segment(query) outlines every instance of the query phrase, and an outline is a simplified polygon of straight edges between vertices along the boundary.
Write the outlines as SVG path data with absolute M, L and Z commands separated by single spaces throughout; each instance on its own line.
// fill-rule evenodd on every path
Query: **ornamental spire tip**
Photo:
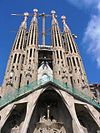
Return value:
M 38 9 L 32 9 L 34 10 L 32 11 L 37 13 L 38 11 Z
M 61 17 L 62 20 L 66 20 L 66 18 L 64 15 L 62 16 Z
M 24 14 L 25 17 L 28 17 L 29 15 L 28 11 L 27 13 L 26 11 Z
M 57 11 L 53 10 L 52 9 L 51 14 L 56 14 L 56 12 Z

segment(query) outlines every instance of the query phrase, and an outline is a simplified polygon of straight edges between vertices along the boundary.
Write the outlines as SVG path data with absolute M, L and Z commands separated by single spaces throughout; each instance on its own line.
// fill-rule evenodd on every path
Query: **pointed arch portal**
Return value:
M 32 115 L 29 125 L 27 133 L 49 133 L 47 132 L 54 133 L 73 133 L 72 128 L 73 130 L 72 125 L 72 119 L 70 114 L 63 101 L 61 97 L 55 90 L 51 89 L 49 90 L 45 90 L 40 96 L 38 100 L 35 108 Z
M 1 130 L 1 133 L 18 133 L 20 130 L 23 124 L 24 119 L 25 119 L 27 107 L 27 103 L 19 103 L 21 104 L 16 104 L 14 109 L 12 111 L 5 123 Z
M 92 115 L 90 111 L 89 113 L 89 110 L 83 105 L 79 104 L 75 104 L 76 113 L 79 121 L 85 133 L 98 133 L 100 130 L 97 124 L 94 120 Z

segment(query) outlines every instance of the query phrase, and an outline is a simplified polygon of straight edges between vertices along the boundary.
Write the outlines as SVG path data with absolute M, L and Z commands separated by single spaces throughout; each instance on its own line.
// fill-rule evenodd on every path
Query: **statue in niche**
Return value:
M 62 122 L 58 122 L 50 112 L 52 110 L 50 110 L 52 105 L 47 105 L 46 108 L 46 115 L 41 115 L 39 122 L 36 124 L 36 129 L 35 127 L 34 133 L 66 133 L 64 126 Z

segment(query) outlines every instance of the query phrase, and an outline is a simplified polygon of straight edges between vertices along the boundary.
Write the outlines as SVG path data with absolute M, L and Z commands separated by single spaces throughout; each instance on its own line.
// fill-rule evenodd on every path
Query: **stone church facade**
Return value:
M 63 26 L 63 31 L 61 31 L 57 20 L 56 12 L 53 10 L 50 15 L 43 13 L 39 14 L 37 9 L 34 9 L 33 16 L 30 25 L 29 30 L 27 30 L 27 19 L 29 15 L 28 13 L 24 13 L 24 19 L 20 26 L 15 39 L 9 58 L 5 74 L 4 80 L 2 86 L 0 90 L 0 132 L 3 133 L 100 133 L 100 110 L 99 95 L 94 95 L 93 91 L 94 87 L 89 85 L 85 71 L 79 51 L 77 45 L 75 41 L 76 35 L 72 34 L 66 22 L 66 17 L 64 16 L 61 17 Z M 51 24 L 50 33 L 51 41 L 49 46 L 45 42 L 47 35 L 45 28 L 45 21 L 46 17 L 51 17 Z M 42 45 L 39 44 L 39 35 L 40 37 L 39 28 L 39 17 L 42 17 Z

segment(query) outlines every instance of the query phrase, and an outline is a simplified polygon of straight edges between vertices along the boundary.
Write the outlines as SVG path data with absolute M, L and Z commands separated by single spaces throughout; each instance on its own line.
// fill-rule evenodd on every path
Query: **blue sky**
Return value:
M 51 10 L 55 10 L 57 14 L 60 27 L 61 27 L 62 30 L 61 15 L 65 15 L 67 18 L 67 22 L 72 32 L 78 36 L 78 39 L 76 40 L 80 53 L 82 57 L 85 68 L 89 82 L 90 83 L 100 83 L 100 4 L 99 0 L 49 0 L 0 0 L 0 84 L 1 86 L 3 80 L 7 62 L 9 57 L 10 51 L 14 41 L 16 33 L 23 19 L 23 17 L 18 17 L 12 16 L 9 14 L 14 13 L 23 13 L 27 11 L 32 14 L 34 8 L 37 8 L 39 11 L 39 13 L 45 12 L 45 13 L 49 14 Z M 48 29 L 49 27 L 50 22 L 50 18 L 47 18 L 46 22 L 47 20 L 49 23 L 46 25 Z M 28 28 L 31 18 L 31 17 L 29 17 L 28 22 Z

